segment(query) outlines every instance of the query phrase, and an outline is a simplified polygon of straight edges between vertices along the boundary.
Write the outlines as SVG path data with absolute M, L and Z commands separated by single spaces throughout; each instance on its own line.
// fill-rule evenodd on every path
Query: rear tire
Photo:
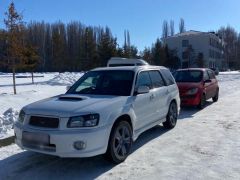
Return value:
M 206 101 L 206 97 L 204 93 L 201 97 L 200 103 L 199 103 L 198 107 L 199 109 L 203 109 L 205 107 Z
M 122 162 L 127 158 L 131 151 L 132 143 L 132 129 L 130 125 L 127 121 L 118 121 L 113 127 L 110 135 L 107 152 L 106 151 L 105 157 L 110 161 L 116 164 L 118 164 Z
M 178 113 L 177 104 L 175 102 L 171 102 L 171 103 L 169 107 L 168 113 L 166 119 L 166 120 L 167 121 L 163 122 L 163 126 L 168 129 L 171 129 L 175 127 L 177 122 Z
M 218 89 L 214 97 L 212 98 L 213 102 L 217 102 L 219 97 L 219 91 Z

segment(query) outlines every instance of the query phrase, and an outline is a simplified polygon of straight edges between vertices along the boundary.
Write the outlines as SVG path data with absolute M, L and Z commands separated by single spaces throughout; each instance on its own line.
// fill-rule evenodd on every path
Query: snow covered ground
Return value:
M 240 179 L 240 111 L 240 103 L 239 99 L 240 95 L 240 73 L 221 73 L 218 77 L 220 88 L 220 97 L 218 103 L 213 103 L 209 101 L 207 107 L 200 111 L 193 108 L 186 108 L 182 109 L 177 125 L 174 129 L 167 131 L 162 126 L 158 126 L 149 130 L 141 135 L 134 144 L 132 153 L 125 162 L 118 165 L 113 165 L 104 160 L 101 156 L 90 158 L 81 159 L 75 158 L 67 158 L 63 159 L 56 157 L 30 152 L 19 149 L 16 145 L 12 145 L 0 148 L 0 179 L 99 179 L 205 179 Z M 8 103 L 17 102 L 13 108 L 18 109 L 23 105 L 28 103 L 27 97 L 31 97 L 31 100 L 41 99 L 39 91 L 48 90 L 52 95 L 64 92 L 65 86 L 55 86 L 47 84 L 47 80 L 43 80 L 44 84 L 22 86 L 18 88 L 22 94 L 12 97 L 13 95 L 4 89 L 7 94 L 1 94 L 0 99 L 1 113 L 9 108 Z M 9 101 L 2 106 L 2 97 Z M 51 74 L 49 79 L 53 79 L 56 75 Z M 48 96 L 45 91 L 44 96 Z M 34 92 L 31 90 L 35 87 Z M 2 92 L 2 86 L 0 91 Z
M 21 108 L 26 105 L 35 101 L 56 95 L 60 94 L 65 93 L 67 85 L 71 85 L 78 79 L 81 77 L 82 73 L 74 73 L 67 72 L 63 73 L 45 73 L 43 74 L 37 73 L 33 75 L 40 76 L 45 76 L 43 77 L 37 77 L 34 79 L 36 84 L 32 84 L 31 78 L 16 78 L 17 90 L 17 94 L 15 95 L 13 94 L 12 79 L 11 74 L 7 74 L 1 73 L 0 76 L 0 139 L 4 138 L 10 135 L 13 135 L 12 124 L 16 119 Z M 21 74 L 17 74 L 17 76 L 29 76 L 31 74 L 23 73 Z

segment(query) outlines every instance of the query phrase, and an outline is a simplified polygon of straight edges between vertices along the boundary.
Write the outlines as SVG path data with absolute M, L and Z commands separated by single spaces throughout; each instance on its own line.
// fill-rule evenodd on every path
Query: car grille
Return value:
M 58 118 L 48 117 L 47 117 L 31 116 L 29 122 L 30 125 L 33 126 L 39 127 L 50 128 L 58 128 L 59 124 L 59 120 Z

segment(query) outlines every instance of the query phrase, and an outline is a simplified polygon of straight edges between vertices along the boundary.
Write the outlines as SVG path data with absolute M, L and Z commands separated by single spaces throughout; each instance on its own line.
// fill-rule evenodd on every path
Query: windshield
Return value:
M 203 76 L 203 75 L 202 71 L 194 70 L 185 70 L 183 71 L 177 71 L 174 73 L 175 81 L 178 82 L 200 82 L 202 80 Z
M 82 76 L 69 90 L 66 94 L 86 94 L 103 95 L 107 95 L 126 96 L 130 96 L 131 92 L 134 74 L 134 72 L 133 71 L 123 70 L 107 70 L 105 71 L 91 71 Z

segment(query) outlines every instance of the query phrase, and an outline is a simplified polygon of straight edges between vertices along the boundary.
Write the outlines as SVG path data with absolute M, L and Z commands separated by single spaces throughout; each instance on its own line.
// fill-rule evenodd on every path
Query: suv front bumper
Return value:
M 108 144 L 108 140 L 110 133 L 111 127 L 107 126 L 92 129 L 66 130 L 42 130 L 25 127 L 19 124 L 15 124 L 14 129 L 16 138 L 15 141 L 17 145 L 24 149 L 36 152 L 63 157 L 89 157 L 105 153 L 107 149 Z M 49 136 L 49 143 L 45 144 L 37 143 L 31 143 L 25 141 L 23 138 L 24 131 L 34 136 L 34 134 L 43 134 Z M 78 150 L 74 147 L 74 142 L 85 142 L 84 149 Z M 35 139 L 34 142 L 39 141 Z M 39 142 L 43 142 L 40 139 Z

